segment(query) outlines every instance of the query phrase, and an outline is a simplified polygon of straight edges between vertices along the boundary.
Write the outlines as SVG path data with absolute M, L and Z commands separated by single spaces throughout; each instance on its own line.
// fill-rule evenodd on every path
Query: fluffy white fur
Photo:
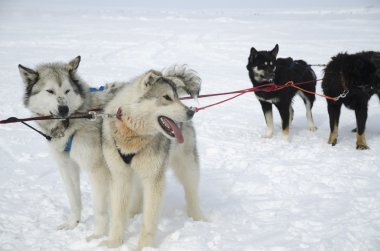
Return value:
M 137 213 L 142 209 L 143 219 L 137 250 L 141 250 L 145 247 L 153 245 L 156 233 L 164 187 L 165 172 L 168 166 L 173 167 L 176 175 L 184 188 L 187 204 L 187 214 L 195 220 L 200 220 L 204 218 L 199 206 L 198 192 L 199 176 L 199 162 L 196 149 L 195 132 L 189 119 L 193 117 L 193 112 L 178 100 L 177 86 L 194 96 L 199 93 L 200 85 L 200 79 L 191 71 L 180 67 L 170 71 L 166 75 L 156 71 L 149 71 L 126 84 L 106 106 L 105 112 L 114 114 L 121 110 L 121 119 L 115 118 L 104 120 L 103 125 L 103 152 L 111 173 L 111 202 L 112 214 L 110 231 L 107 239 L 101 244 L 110 247 L 118 247 L 123 243 L 125 230 L 129 211 L 130 216 Z M 183 144 L 176 143 L 174 137 L 167 134 L 158 121 L 159 116 L 165 116 L 182 125 L 181 130 L 185 140 Z M 125 164 L 118 151 L 124 154 L 135 154 L 130 164 Z

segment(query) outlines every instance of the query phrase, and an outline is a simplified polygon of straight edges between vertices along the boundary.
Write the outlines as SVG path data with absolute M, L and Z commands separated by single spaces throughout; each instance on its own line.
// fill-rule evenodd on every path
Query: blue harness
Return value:
M 89 90 L 91 92 L 101 92 L 105 90 L 105 87 L 104 86 L 100 86 L 98 89 L 94 87 L 90 87 Z
M 74 134 L 73 134 L 69 137 L 64 150 L 66 152 L 70 152 L 71 150 Z M 104 86 L 100 86 L 99 88 L 90 87 L 89 90 L 89 92 L 101 92 L 105 90 L 105 87 Z
M 72 146 L 72 142 L 73 140 L 74 134 L 73 134 L 69 137 L 64 150 L 66 152 L 70 152 Z

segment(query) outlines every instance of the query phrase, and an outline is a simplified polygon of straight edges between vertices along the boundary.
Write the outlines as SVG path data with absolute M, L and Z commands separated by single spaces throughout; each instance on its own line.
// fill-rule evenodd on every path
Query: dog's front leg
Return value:
M 146 177 L 142 180 L 143 186 L 143 220 L 142 227 L 138 244 L 137 251 L 141 251 L 145 247 L 149 247 L 153 245 L 155 238 L 158 221 L 163 196 L 164 184 L 164 175 L 165 174 L 161 173 L 154 177 L 152 176 Z
M 64 182 L 70 206 L 70 214 L 66 223 L 63 224 L 58 227 L 59 230 L 67 230 L 75 228 L 78 224 L 80 220 L 81 216 L 81 206 L 80 183 L 80 174 L 78 165 L 73 161 L 69 158 L 68 154 L 60 152 L 53 150 L 53 152 L 58 161 L 60 173 Z
M 284 103 L 282 104 L 277 103 L 276 106 L 279 111 L 282 121 L 282 135 L 283 139 L 288 140 L 289 136 L 289 129 L 290 119 L 292 115 L 291 112 L 292 111 L 291 104 Z
M 91 236 L 87 237 L 87 242 L 93 239 L 97 239 L 101 237 L 106 234 L 108 223 L 108 203 L 107 205 L 109 194 L 109 185 L 110 175 L 109 171 L 106 167 L 106 164 L 103 158 L 97 158 L 96 161 L 97 164 L 95 164 L 90 168 L 89 173 L 93 194 L 92 193 L 95 217 L 95 225 L 94 232 Z
M 118 247 L 123 244 L 123 239 L 125 227 L 127 223 L 128 213 L 128 205 L 130 198 L 131 194 L 132 182 L 133 173 L 131 168 L 125 168 L 119 171 L 112 170 L 111 166 L 111 187 L 110 191 L 111 201 L 111 225 L 109 235 L 107 240 L 101 242 L 100 246 L 106 246 L 112 248 Z
M 260 101 L 264 115 L 267 127 L 266 133 L 264 137 L 267 138 L 272 138 L 273 134 L 273 117 L 272 108 L 272 104 L 264 101 Z

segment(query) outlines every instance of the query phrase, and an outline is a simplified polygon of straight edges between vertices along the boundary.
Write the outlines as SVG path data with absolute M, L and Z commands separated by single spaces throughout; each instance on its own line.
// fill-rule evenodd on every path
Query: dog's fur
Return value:
M 330 135 L 327 143 L 334 145 L 337 143 L 339 119 L 342 104 L 355 111 L 357 127 L 356 134 L 356 148 L 361 150 L 369 148 L 366 142 L 365 131 L 365 127 L 367 118 L 368 102 L 371 96 L 376 93 L 380 94 L 380 52 L 368 51 L 354 54 L 340 53 L 332 58 L 332 59 L 327 65 L 324 71 L 324 76 L 322 86 L 325 95 L 336 97 L 340 95 L 345 91 L 348 91 L 348 95 L 344 98 L 342 98 L 337 101 L 327 100 L 330 123 Z
M 270 51 L 258 51 L 252 46 L 248 60 L 247 69 L 252 83 L 254 87 L 270 83 L 275 83 L 280 86 L 290 81 L 296 83 L 309 81 L 313 82 L 302 85 L 302 88 L 315 93 L 316 77 L 314 71 L 309 67 L 305 61 L 301 60 L 294 60 L 290 58 L 276 58 L 279 50 L 278 44 Z M 312 115 L 312 109 L 315 98 L 314 94 L 305 93 L 292 88 L 289 87 L 273 92 L 256 91 L 255 93 L 262 107 L 267 126 L 267 131 L 265 137 L 271 138 L 273 134 L 273 124 L 272 103 L 276 106 L 279 111 L 282 121 L 283 138 L 288 138 L 289 130 L 289 126 L 293 118 L 293 113 L 292 102 L 293 98 L 296 94 L 300 95 L 304 102 L 306 107 L 306 113 L 308 124 L 308 129 L 312 131 L 316 131 Z
M 38 122 L 44 133 L 52 137 L 48 144 L 57 162 L 64 182 L 68 197 L 71 211 L 67 221 L 57 228 L 62 229 L 74 229 L 81 219 L 81 202 L 79 168 L 83 168 L 88 171 L 92 187 L 95 218 L 95 227 L 94 234 L 89 238 L 101 236 L 106 232 L 108 221 L 107 208 L 108 186 L 109 172 L 103 157 L 101 145 L 101 120 L 91 121 L 85 119 L 67 120 L 50 120 Z M 52 115 L 62 117 L 67 117 L 76 112 L 85 112 L 92 108 L 102 108 L 102 100 L 107 98 L 100 95 L 112 95 L 105 93 L 90 93 L 88 85 L 78 77 L 77 71 L 80 61 L 79 56 L 68 63 L 53 63 L 43 64 L 34 69 L 27 68 L 19 64 L 19 71 L 25 85 L 24 105 L 35 115 Z M 73 136 L 72 147 L 69 152 L 64 150 L 70 136 Z
M 110 247 L 117 247 L 123 243 L 125 227 L 129 210 L 130 216 L 139 212 L 142 204 L 143 220 L 137 250 L 153 245 L 163 195 L 165 171 L 169 165 L 173 168 L 176 175 L 184 187 L 187 203 L 187 214 L 195 220 L 204 220 L 198 201 L 199 163 L 196 146 L 195 132 L 190 119 L 195 115 L 193 111 L 180 102 L 178 92 L 184 91 L 194 96 L 198 95 L 200 88 L 200 79 L 194 72 L 183 67 L 173 67 L 163 73 L 152 70 L 143 74 L 125 85 L 105 107 L 105 113 L 117 114 L 116 118 L 106 119 L 103 123 L 103 152 L 111 173 L 111 199 L 112 211 L 111 226 L 108 239 L 101 244 Z M 181 135 L 173 134 L 174 122 L 178 123 L 184 139 L 184 144 Z

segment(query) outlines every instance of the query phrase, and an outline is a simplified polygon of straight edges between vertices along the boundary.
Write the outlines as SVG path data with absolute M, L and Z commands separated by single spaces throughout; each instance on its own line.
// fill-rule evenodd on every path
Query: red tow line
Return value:
M 338 99 L 336 98 L 327 96 L 306 90 L 298 86 L 299 85 L 307 84 L 323 80 L 321 79 L 317 79 L 319 80 L 314 80 L 296 83 L 292 81 L 288 81 L 288 82 L 282 85 L 278 85 L 274 83 L 270 83 L 259 86 L 254 87 L 235 91 L 229 92 L 211 94 L 203 95 L 198 96 L 198 98 L 202 98 L 209 97 L 234 94 L 238 93 L 237 94 L 237 95 L 209 105 L 201 107 L 193 107 L 194 111 L 197 112 L 208 108 L 214 106 L 221 104 L 238 97 L 249 92 L 254 92 L 259 90 L 265 92 L 272 92 L 280 90 L 287 87 L 291 87 L 295 88 L 304 92 L 310 93 L 328 99 L 336 101 Z M 193 97 L 182 97 L 184 98 L 180 98 L 180 100 L 184 100 L 193 99 Z

